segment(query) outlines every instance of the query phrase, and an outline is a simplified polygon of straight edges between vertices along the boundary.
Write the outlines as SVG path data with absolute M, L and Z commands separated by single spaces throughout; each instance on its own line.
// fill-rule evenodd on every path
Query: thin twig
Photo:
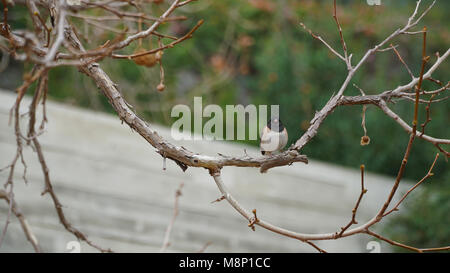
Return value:
M 64 228 L 71 233 L 80 240 L 85 241 L 89 245 L 98 250 L 102 252 L 112 252 L 112 249 L 105 249 L 95 244 L 87 238 L 87 236 L 79 230 L 72 226 L 72 225 L 67 219 L 62 208 L 63 207 L 58 198 L 53 188 L 50 178 L 49 173 L 49 169 L 45 160 L 42 150 L 41 146 L 37 138 L 33 138 L 32 140 L 41 166 L 44 177 L 45 184 L 45 188 L 41 195 L 43 195 L 48 193 L 52 200 L 57 213 L 59 219 Z
M 439 153 L 437 153 L 433 162 L 426 175 L 418 182 L 406 192 L 403 196 L 396 204 L 393 208 L 385 213 L 384 213 L 383 217 L 384 217 L 390 214 L 395 211 L 399 211 L 398 210 L 399 205 L 403 202 L 410 193 L 426 180 L 433 175 L 432 171 L 439 156 Z
M 182 37 L 164 46 L 149 50 L 129 55 L 126 55 L 112 54 L 112 58 L 121 59 L 131 59 L 142 56 L 155 53 L 161 50 L 168 49 L 166 48 L 171 48 L 177 44 L 182 42 L 187 39 L 192 38 L 192 34 L 202 25 L 204 21 L 200 19 L 197 23 L 189 32 Z
M 173 227 L 176 219 L 179 213 L 179 199 L 182 194 L 182 189 L 184 185 L 184 182 L 181 182 L 178 188 L 175 193 L 175 199 L 174 203 L 173 214 L 170 222 L 166 230 L 162 246 L 160 250 L 160 252 L 166 252 L 170 244 L 170 238 Z
M 319 247 L 315 244 L 309 241 L 306 241 L 304 242 L 310 245 L 314 248 L 321 253 L 327 253 L 327 252 Z
M 0 199 L 5 199 L 14 214 L 15 214 L 19 221 L 26 237 L 27 239 L 33 247 L 36 253 L 37 252 L 38 253 L 42 251 L 37 239 L 32 230 L 26 219 L 15 201 L 12 196 L 5 191 L 0 189 Z M 0 246 L 1 244 L 1 238 L 0 240 Z M 3 235 L 2 233 L 2 239 L 3 237 L 4 233 Z
M 301 22 L 300 25 L 301 26 L 314 38 L 318 40 L 324 44 L 330 51 L 338 57 L 345 62 L 346 62 L 346 59 L 333 48 L 320 36 L 315 34 L 308 28 L 307 28 L 305 24 Z
M 350 58 L 352 58 L 348 56 L 347 47 L 345 40 L 342 33 L 342 28 L 338 19 L 337 15 L 336 0 L 334 0 L 333 18 L 334 18 L 335 21 L 339 31 L 340 40 L 341 42 L 344 54 L 344 57 L 348 70 L 351 70 L 352 68 Z
M 346 226 L 342 227 L 340 232 L 338 233 L 337 234 L 337 238 L 342 236 L 342 235 L 348 228 L 354 224 L 358 224 L 358 222 L 356 220 L 356 214 L 360 203 L 364 195 L 367 191 L 368 190 L 364 188 L 364 173 L 365 167 L 364 165 L 360 165 L 361 177 L 361 191 L 356 203 L 353 209 L 352 210 L 352 216 L 350 221 Z
M 402 64 L 404 65 L 412 79 L 414 79 L 415 78 L 412 72 L 409 67 L 403 59 L 397 49 L 391 44 L 390 45 L 390 46 Z
M 197 253 L 204 253 L 207 248 L 213 243 L 211 242 L 210 241 L 206 243 Z

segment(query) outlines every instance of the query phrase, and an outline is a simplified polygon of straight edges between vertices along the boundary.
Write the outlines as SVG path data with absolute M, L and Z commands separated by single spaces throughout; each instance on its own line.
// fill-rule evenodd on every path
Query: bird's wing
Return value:
M 286 128 L 284 128 L 284 129 L 280 134 L 279 138 L 280 138 L 279 146 L 278 150 L 279 150 L 283 149 L 286 145 L 288 141 L 288 134 Z

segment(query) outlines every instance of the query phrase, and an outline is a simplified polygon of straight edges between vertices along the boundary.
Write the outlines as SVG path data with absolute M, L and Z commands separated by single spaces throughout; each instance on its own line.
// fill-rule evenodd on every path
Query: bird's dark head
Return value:
M 282 122 L 279 118 L 280 117 L 274 117 L 270 119 L 269 118 L 267 125 L 268 128 L 273 131 L 278 132 L 282 132 L 285 128 Z

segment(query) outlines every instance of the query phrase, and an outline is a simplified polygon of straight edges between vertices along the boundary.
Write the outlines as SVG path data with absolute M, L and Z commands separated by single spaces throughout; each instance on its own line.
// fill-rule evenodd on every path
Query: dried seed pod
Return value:
M 365 135 L 361 137 L 360 145 L 363 146 L 368 145 L 370 142 L 370 137 L 366 135 Z
M 160 83 L 159 85 L 158 83 L 157 90 L 160 92 L 164 91 L 165 87 L 166 86 L 162 83 Z
M 140 65 L 148 67 L 153 67 L 158 61 L 155 53 L 151 53 L 153 54 L 147 54 L 140 56 L 131 58 L 137 65 Z M 140 53 L 148 51 L 147 50 L 143 48 L 139 48 L 134 52 L 135 54 Z

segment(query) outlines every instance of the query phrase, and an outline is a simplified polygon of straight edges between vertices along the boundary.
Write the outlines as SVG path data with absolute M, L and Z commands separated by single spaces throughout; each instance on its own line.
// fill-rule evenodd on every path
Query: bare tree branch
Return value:
M 220 155 L 216 156 L 202 155 L 173 144 L 162 138 L 154 128 L 135 113 L 132 107 L 123 97 L 117 86 L 97 63 L 106 58 L 135 60 L 162 52 L 189 39 L 202 24 L 202 19 L 183 36 L 178 38 L 168 34 L 157 32 L 162 23 L 187 19 L 183 16 L 172 16 L 176 9 L 191 3 L 195 0 L 174 0 L 160 16 L 152 17 L 141 11 L 141 4 L 133 1 L 81 1 L 81 5 L 71 5 L 64 0 L 44 1 L 27 0 L 23 2 L 29 11 L 34 31 L 10 29 L 6 1 L 2 0 L 4 8 L 4 18 L 0 25 L 0 34 L 7 43 L 1 49 L 17 60 L 30 62 L 35 65 L 17 91 L 16 101 L 11 110 L 10 119 L 14 119 L 14 126 L 17 150 L 12 162 L 2 170 L 10 170 L 4 190 L 0 190 L 0 197 L 8 201 L 9 207 L 8 217 L 0 241 L 4 239 L 11 213 L 17 215 L 27 237 L 36 251 L 40 251 L 37 241 L 14 202 L 13 183 L 13 174 L 19 159 L 24 167 L 23 177 L 25 181 L 27 167 L 22 153 L 23 145 L 28 144 L 34 147 L 43 173 L 45 184 L 44 194 L 49 193 L 61 224 L 66 230 L 93 247 L 103 252 L 112 251 L 103 248 L 90 241 L 85 234 L 72 226 L 65 216 L 50 179 L 49 170 L 38 137 L 42 133 L 47 120 L 45 106 L 48 84 L 48 73 L 52 68 L 63 65 L 76 67 L 94 81 L 122 121 L 139 134 L 162 156 L 165 170 L 165 159 L 171 159 L 184 171 L 189 167 L 205 168 L 213 178 L 221 194 L 214 202 L 225 200 L 249 222 L 248 226 L 253 230 L 258 226 L 287 237 L 293 238 L 310 245 L 320 252 L 326 252 L 312 242 L 318 240 L 330 240 L 360 234 L 367 234 L 397 246 L 419 252 L 446 250 L 450 247 L 422 249 L 405 245 L 383 237 L 369 230 L 398 207 L 410 193 L 432 175 L 432 171 L 438 157 L 438 153 L 427 174 L 415 185 L 388 211 L 402 178 L 416 137 L 431 143 L 448 157 L 449 153 L 440 146 L 450 144 L 450 139 L 437 138 L 425 133 L 425 128 L 431 120 L 430 106 L 437 102 L 447 101 L 448 97 L 441 96 L 449 87 L 449 82 L 445 85 L 439 80 L 432 78 L 432 74 L 440 67 L 450 54 L 450 48 L 441 56 L 437 53 L 435 63 L 426 69 L 429 58 L 426 54 L 426 27 L 419 31 L 413 29 L 432 8 L 435 1 L 419 14 L 420 0 L 404 26 L 398 28 L 383 40 L 365 52 L 356 64 L 352 65 L 352 55 L 347 46 L 337 12 L 337 2 L 333 2 L 333 17 L 337 27 L 343 54 L 338 52 L 320 36 L 315 34 L 302 23 L 299 24 L 315 39 L 320 41 L 325 47 L 346 64 L 347 70 L 345 79 L 323 107 L 315 115 L 306 131 L 288 150 L 279 154 L 265 157 L 237 156 Z M 255 209 L 247 211 L 228 191 L 221 177 L 221 169 L 226 166 L 241 167 L 257 167 L 263 173 L 274 167 L 290 165 L 295 162 L 308 163 L 307 156 L 299 153 L 318 133 L 322 123 L 337 107 L 349 105 L 363 105 L 362 125 L 366 138 L 365 111 L 368 104 L 376 105 L 384 114 L 398 123 L 410 136 L 395 180 L 385 202 L 373 218 L 357 227 L 356 214 L 366 190 L 364 186 L 364 166 L 361 164 L 361 192 L 352 211 L 351 221 L 338 232 L 319 234 L 309 234 L 296 232 L 282 228 L 257 217 Z M 390 90 L 379 91 L 374 95 L 368 95 L 353 83 L 361 92 L 361 96 L 345 96 L 346 88 L 354 80 L 354 76 L 373 54 L 392 50 L 412 78 L 409 82 Z M 415 76 L 391 41 L 401 35 L 412 35 L 423 34 L 421 70 L 419 77 Z M 414 102 L 414 118 L 411 126 L 387 106 L 395 98 Z M 31 85 L 38 82 L 29 110 L 28 131 L 25 136 L 21 132 L 19 110 L 24 96 Z M 114 39 L 99 43 L 78 30 L 73 20 L 81 20 L 90 28 L 114 34 Z M 155 37 L 159 44 L 157 48 L 147 49 L 130 54 L 129 47 L 135 40 L 142 46 L 142 39 Z M 173 217 L 167 228 L 161 251 L 167 250 L 173 225 L 178 214 L 178 201 L 183 183 L 176 193 Z M 421 132 L 417 132 L 419 103 L 426 103 L 426 118 Z M 109 22 L 120 23 L 121 19 L 131 24 L 138 24 L 138 30 L 123 29 L 118 25 L 112 26 L 103 24 Z M 160 83 L 156 89 L 164 91 L 164 70 L 160 55 L 158 61 L 160 72 Z M 39 130 L 35 130 L 37 107 L 41 101 L 43 116 Z M 440 88 L 428 91 L 421 90 L 424 79 L 436 83 Z M 48 27 L 40 13 L 41 8 L 50 14 L 52 28 Z M 99 16 L 81 13 L 90 10 L 100 11 Z M 162 38 L 171 39 L 166 45 Z M 129 11 L 131 5 L 137 12 Z

